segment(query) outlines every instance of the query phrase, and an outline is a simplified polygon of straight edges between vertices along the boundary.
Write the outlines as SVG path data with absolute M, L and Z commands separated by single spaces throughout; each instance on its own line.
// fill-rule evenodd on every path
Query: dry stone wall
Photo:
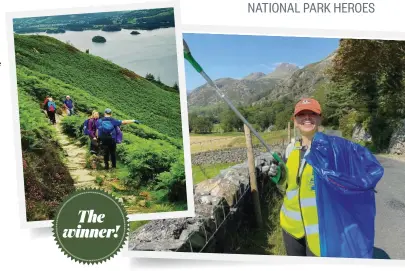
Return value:
M 192 164 L 195 165 L 213 164 L 228 163 L 236 163 L 241 162 L 241 163 L 247 159 L 247 148 L 229 148 L 225 149 L 210 151 L 196 153 L 192 155 Z M 280 153 L 284 152 L 288 142 L 285 142 L 285 144 L 279 143 L 281 144 L 275 144 L 271 146 L 272 151 L 275 151 Z M 260 154 L 262 147 L 254 147 L 254 155 L 256 156 Z
M 248 164 L 245 162 L 222 171 L 216 177 L 202 182 L 194 186 L 194 191 L 195 217 L 159 220 L 154 220 L 139 228 L 130 234 L 129 241 L 129 250 L 152 251 L 206 252 L 227 252 L 227 248 L 232 245 L 227 244 L 240 226 L 242 222 L 241 217 L 248 213 L 252 213 L 251 198 L 249 179 Z M 269 179 L 267 174 L 269 169 L 271 158 L 271 153 L 260 153 L 255 157 L 256 175 L 260 193 L 262 192 Z

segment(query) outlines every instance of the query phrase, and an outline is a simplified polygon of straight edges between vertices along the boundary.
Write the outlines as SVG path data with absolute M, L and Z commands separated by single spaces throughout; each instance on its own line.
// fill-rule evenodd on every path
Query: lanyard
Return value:
M 302 155 L 302 146 L 300 146 L 299 148 L 298 146 L 299 152 L 299 171 L 297 177 L 297 184 L 299 184 L 301 180 L 301 177 L 303 172 L 304 166 L 305 168 L 306 161 L 304 157 L 309 153 L 310 148 L 307 148 L 307 149 L 304 155 Z

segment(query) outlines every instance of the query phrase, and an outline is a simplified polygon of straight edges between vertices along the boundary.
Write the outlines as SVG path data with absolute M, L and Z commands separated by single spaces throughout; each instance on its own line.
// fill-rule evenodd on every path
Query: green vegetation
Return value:
M 120 119 L 139 119 L 143 124 L 132 124 L 121 127 L 124 134 L 123 143 L 118 145 L 117 153 L 121 169 L 116 176 L 107 176 L 103 173 L 94 180 L 98 185 L 107 187 L 120 195 L 134 195 L 146 190 L 151 194 L 148 200 L 144 201 L 140 198 L 128 205 L 129 209 L 136 212 L 183 209 L 186 205 L 186 193 L 182 143 L 179 93 L 162 89 L 134 73 L 102 59 L 82 52 L 71 46 L 45 36 L 25 36 L 15 35 L 17 71 L 21 115 L 23 155 L 28 166 L 35 165 L 37 170 L 28 168 L 23 174 L 31 174 L 25 178 L 26 186 L 29 180 L 36 185 L 42 185 L 39 177 L 32 177 L 32 171 L 36 174 L 44 174 L 38 164 L 57 169 L 47 170 L 63 177 L 53 177 L 52 181 L 61 178 L 70 185 L 60 183 L 52 184 L 51 194 L 65 194 L 73 188 L 73 182 L 59 155 L 61 151 L 52 136 L 55 132 L 53 127 L 47 124 L 45 115 L 41 113 L 39 106 L 47 94 L 55 99 L 60 114 L 64 97 L 68 94 L 74 99 L 77 115 L 64 118 L 61 123 L 63 132 L 73 139 L 77 139 L 86 149 L 90 139 L 82 134 L 83 123 L 94 109 L 102 115 L 106 107 L 112 108 L 114 118 Z M 30 208 L 35 215 L 29 217 L 37 217 L 46 212 L 51 217 L 51 211 L 46 211 L 44 206 L 45 194 L 41 193 L 36 199 Z M 43 153 L 43 146 L 52 146 L 52 162 L 48 156 L 35 156 L 35 151 Z M 53 205 L 60 198 L 51 197 Z M 44 211 L 37 211 L 39 202 Z
M 264 103 L 259 105 L 239 106 L 238 109 L 241 113 L 252 125 L 255 129 L 262 132 L 270 128 L 272 130 L 281 130 L 287 128 L 287 122 L 291 120 L 292 112 L 293 114 L 294 103 L 290 98 L 285 97 L 280 100 Z M 235 113 L 228 108 L 220 106 L 213 106 L 210 108 L 205 108 L 201 111 L 195 109 L 190 113 L 189 122 L 190 132 L 201 134 L 212 133 L 214 125 L 218 124 L 222 131 L 226 133 L 236 131 L 243 132 L 243 123 Z
M 17 65 L 26 67 L 31 70 L 51 77 L 70 86 L 64 86 L 63 95 L 71 91 L 70 88 L 77 88 L 83 90 L 91 96 L 97 97 L 110 107 L 114 107 L 125 113 L 133 119 L 138 119 L 145 125 L 170 136 L 179 138 L 182 136 L 181 123 L 180 100 L 178 93 L 167 91 L 159 87 L 133 72 L 116 65 L 99 57 L 83 53 L 71 45 L 65 44 L 53 38 L 44 36 L 27 36 L 15 35 Z M 78 110 L 88 113 L 97 108 L 92 105 L 88 107 L 82 107 Z M 76 100 L 81 97 L 75 97 Z
M 65 33 L 66 31 L 62 29 L 48 29 L 47 28 L 46 33 L 50 34 L 51 33 Z
M 253 215 L 251 214 L 249 223 L 244 227 L 240 229 L 235 237 L 238 247 L 233 253 L 244 254 L 269 255 L 286 255 L 285 249 L 282 236 L 282 230 L 280 224 L 279 213 L 283 200 L 282 196 L 271 182 L 266 189 L 267 193 L 263 196 L 261 204 L 262 208 L 261 210 L 262 214 L 263 228 L 257 228 L 255 224 L 251 225 L 255 220 Z
M 207 180 L 216 176 L 220 173 L 220 171 L 228 168 L 238 163 L 220 163 L 222 164 L 218 164 L 198 165 L 193 165 L 192 168 L 193 183 L 194 185 L 206 180 Z
M 104 26 L 102 29 L 102 31 L 109 32 L 115 32 L 120 31 L 122 30 L 120 26 L 112 25 L 107 25 L 109 26 Z
M 52 218 L 59 204 L 65 196 L 74 190 L 73 180 L 64 164 L 62 150 L 55 140 L 55 133 L 47 121 L 45 116 L 40 109 L 38 101 L 30 96 L 20 88 L 18 88 L 21 139 L 23 166 L 25 198 L 26 202 L 26 215 L 28 221 L 33 221 L 48 220 Z
M 149 81 L 158 87 L 165 90 L 172 92 L 179 93 L 179 89 L 177 83 L 174 84 L 173 87 L 168 86 L 161 82 L 160 77 L 159 77 L 156 79 L 153 74 L 149 73 L 148 72 L 145 76 L 145 79 Z
M 388 146 L 392 134 L 399 120 L 405 118 L 405 88 L 404 84 L 405 68 L 405 60 L 404 56 L 405 42 L 401 41 L 369 40 L 358 40 L 342 39 L 328 74 L 330 78 L 330 92 L 327 96 L 325 106 L 330 113 L 327 117 L 327 121 L 336 127 L 340 127 L 350 139 L 352 130 L 355 124 L 361 124 L 372 137 L 372 144 L 368 146 L 376 151 L 384 151 Z
M 54 25 L 58 25 L 60 31 L 64 31 L 68 30 L 73 31 L 79 31 L 100 29 L 104 31 L 119 31 L 122 29 L 135 29 L 152 30 L 160 28 L 173 27 L 175 26 L 174 17 L 174 12 L 173 8 L 162 8 L 160 9 L 155 9 L 128 11 L 116 12 L 105 12 L 99 13 L 67 15 L 24 18 L 14 19 L 14 29 L 15 33 L 24 33 L 47 32 L 54 29 Z
M 93 42 L 100 43 L 105 43 L 106 41 L 106 39 L 104 37 L 100 36 L 94 36 L 92 39 Z

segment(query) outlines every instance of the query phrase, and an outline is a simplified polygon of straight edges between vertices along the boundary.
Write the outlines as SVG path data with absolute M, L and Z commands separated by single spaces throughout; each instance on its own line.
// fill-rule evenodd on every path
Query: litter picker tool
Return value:
M 269 152 L 272 154 L 272 163 L 275 163 L 283 167 L 285 166 L 283 160 L 279 157 L 277 153 L 272 152 L 270 148 L 256 130 L 252 126 L 234 106 L 231 102 L 220 90 L 213 80 L 205 73 L 203 69 L 199 64 L 193 57 L 187 44 L 183 38 L 183 47 L 184 57 L 193 67 L 197 72 L 201 74 L 204 79 L 215 89 L 217 94 L 224 100 L 233 111 L 242 121 L 258 139 L 267 150 Z M 276 176 L 271 179 L 276 183 L 281 174 L 281 169 L 280 167 Z

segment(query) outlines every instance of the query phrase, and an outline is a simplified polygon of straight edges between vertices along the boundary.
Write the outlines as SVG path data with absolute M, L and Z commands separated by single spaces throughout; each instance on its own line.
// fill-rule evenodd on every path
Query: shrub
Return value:
M 351 138 L 354 127 L 355 127 L 357 118 L 359 117 L 357 112 L 353 110 L 351 111 L 340 119 L 339 122 L 339 128 L 342 132 L 342 135 L 347 138 Z
M 161 140 L 149 140 L 137 137 L 130 134 L 124 135 L 126 141 L 117 147 L 117 154 L 122 161 L 129 167 L 130 176 L 133 180 L 132 186 L 144 185 L 151 181 L 153 181 L 158 174 L 170 170 L 171 165 L 176 159 L 179 152 L 176 147 Z
M 48 121 L 47 117 L 38 107 L 38 103 L 19 87 L 18 92 L 20 115 L 21 141 L 22 148 L 24 185 L 26 204 L 26 213 L 28 221 L 39 220 L 48 220 L 52 219 L 57 206 L 65 196 L 74 190 L 73 180 L 61 159 L 62 155 L 62 150 L 54 139 L 54 131 Z
M 187 201 L 186 194 L 186 187 L 184 167 L 183 159 L 180 156 L 177 161 L 171 167 L 170 171 L 159 174 L 157 178 L 158 183 L 155 190 L 160 190 L 167 191 L 167 196 L 170 201 Z
M 62 121 L 62 128 L 64 133 L 79 140 L 82 144 L 90 144 L 89 137 L 83 134 L 83 123 L 86 118 L 82 116 L 78 115 L 74 116 L 65 117 Z

